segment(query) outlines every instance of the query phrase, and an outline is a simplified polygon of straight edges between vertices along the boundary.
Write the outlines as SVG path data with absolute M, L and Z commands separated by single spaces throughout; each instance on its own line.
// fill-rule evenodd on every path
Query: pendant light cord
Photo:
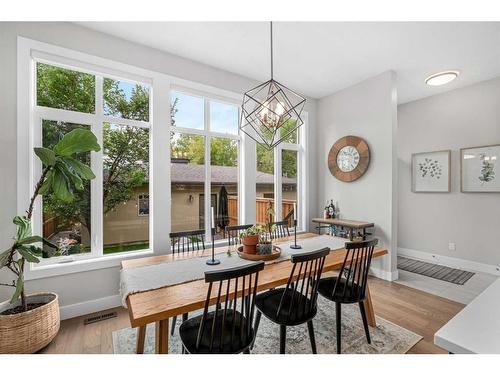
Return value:
M 271 20 L 270 23 L 270 44 L 271 54 L 270 52 L 271 60 L 271 79 L 273 79 L 273 24 Z

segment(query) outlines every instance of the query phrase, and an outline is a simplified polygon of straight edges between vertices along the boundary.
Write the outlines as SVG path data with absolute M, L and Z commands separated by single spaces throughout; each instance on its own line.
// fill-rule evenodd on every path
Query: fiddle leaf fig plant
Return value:
M 36 199 L 40 195 L 52 194 L 58 199 L 68 202 L 74 200 L 74 192 L 84 190 L 84 181 L 94 179 L 95 175 L 89 167 L 77 159 L 78 154 L 93 151 L 99 151 L 100 147 L 94 134 L 89 130 L 78 128 L 64 135 L 58 143 L 51 149 L 42 147 L 33 149 L 43 166 L 40 178 L 35 186 L 26 215 L 22 216 L 16 216 L 13 221 L 17 228 L 13 245 L 8 249 L 0 253 L 0 268 L 7 268 L 16 276 L 11 284 L 1 283 L 0 285 L 16 288 L 9 303 L 14 304 L 21 298 L 22 311 L 28 310 L 24 287 L 24 270 L 26 262 L 31 263 L 38 263 L 42 253 L 43 245 L 55 249 L 56 245 L 43 238 L 32 233 L 31 220 Z

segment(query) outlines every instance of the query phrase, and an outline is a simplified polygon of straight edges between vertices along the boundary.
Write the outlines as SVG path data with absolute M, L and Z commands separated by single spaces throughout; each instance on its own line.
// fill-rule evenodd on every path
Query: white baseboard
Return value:
M 370 274 L 376 277 L 384 280 L 391 281 L 397 280 L 399 276 L 398 274 L 398 270 L 392 271 L 392 272 L 384 270 L 379 268 L 371 267 L 370 270 Z
M 491 274 L 496 276 L 500 276 L 500 267 L 498 266 L 457 258 L 440 255 L 417 250 L 405 248 L 398 248 L 398 255 L 399 255 L 424 261 L 429 261 L 433 263 L 460 269 Z
M 61 320 L 63 320 L 88 314 L 121 306 L 121 295 L 113 295 L 97 299 L 60 307 L 60 312 Z

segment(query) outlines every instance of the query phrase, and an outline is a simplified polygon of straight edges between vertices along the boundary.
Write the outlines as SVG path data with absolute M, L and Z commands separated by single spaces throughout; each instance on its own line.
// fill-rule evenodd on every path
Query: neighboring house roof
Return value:
M 174 163 L 171 164 L 171 179 L 172 183 L 204 183 L 204 179 L 205 169 L 204 165 L 189 164 L 183 163 Z M 237 183 L 238 179 L 238 168 L 230 166 L 211 166 L 211 182 L 214 183 L 224 184 Z M 274 178 L 272 174 L 260 172 L 256 172 L 256 184 L 274 184 Z M 296 179 L 294 178 L 282 177 L 282 184 L 292 185 L 296 185 Z

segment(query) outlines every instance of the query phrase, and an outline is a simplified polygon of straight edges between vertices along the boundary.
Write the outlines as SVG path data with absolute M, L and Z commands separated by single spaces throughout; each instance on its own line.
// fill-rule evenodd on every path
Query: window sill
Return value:
M 146 257 L 154 255 L 153 250 L 148 249 L 146 250 L 139 250 L 122 254 L 107 255 L 96 258 L 78 259 L 73 261 L 56 263 L 34 266 L 32 266 L 25 271 L 25 280 L 33 280 L 63 275 L 90 271 L 102 269 L 120 267 L 122 260 Z

